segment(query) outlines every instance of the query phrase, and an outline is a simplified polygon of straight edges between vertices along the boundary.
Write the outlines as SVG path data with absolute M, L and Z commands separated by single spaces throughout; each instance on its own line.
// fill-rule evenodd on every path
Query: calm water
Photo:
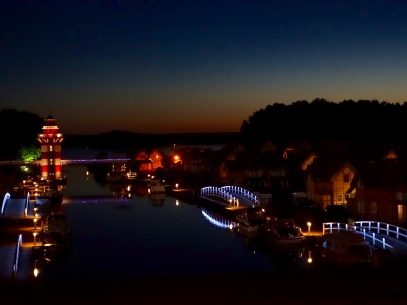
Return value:
M 214 226 L 204 217 L 199 206 L 179 201 L 171 197 L 166 197 L 158 203 L 147 196 L 142 197 L 131 192 L 131 199 L 123 199 L 112 197 L 113 191 L 107 186 L 103 186 L 95 182 L 92 176 L 86 177 L 86 168 L 81 166 L 69 166 L 65 171 L 68 183 L 64 191 L 64 212 L 73 232 L 71 249 L 56 262 L 47 267 L 43 276 L 47 278 L 99 278 L 119 279 L 162 275 L 166 276 L 181 275 L 220 274 L 247 271 L 266 271 L 273 270 L 273 262 L 267 254 L 250 250 L 239 235 L 232 231 Z

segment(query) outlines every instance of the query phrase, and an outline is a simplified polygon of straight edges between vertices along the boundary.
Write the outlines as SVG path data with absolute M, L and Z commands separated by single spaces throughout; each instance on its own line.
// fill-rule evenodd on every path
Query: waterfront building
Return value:
M 331 205 L 340 205 L 347 206 L 349 198 L 353 197 L 355 192 L 355 187 L 358 183 L 358 172 L 350 163 L 332 158 L 317 158 L 307 169 L 306 183 L 307 197 L 316 202 L 324 209 Z
M 64 139 L 62 133 L 59 132 L 59 127 L 58 127 L 56 119 L 50 115 L 44 120 L 44 124 L 42 128 L 42 133 L 38 134 L 38 140 L 41 146 L 41 179 L 61 179 L 62 175 L 61 156 L 61 144 Z

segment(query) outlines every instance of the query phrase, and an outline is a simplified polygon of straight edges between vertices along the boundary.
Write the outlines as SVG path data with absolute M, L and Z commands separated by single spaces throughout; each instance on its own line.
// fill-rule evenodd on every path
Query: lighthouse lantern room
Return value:
M 38 140 L 41 145 L 41 179 L 61 179 L 62 174 L 61 157 L 61 144 L 63 140 L 63 135 L 59 132 L 59 128 L 57 125 L 56 118 L 49 116 L 44 120 L 44 124 L 42 128 L 42 133 L 38 135 Z

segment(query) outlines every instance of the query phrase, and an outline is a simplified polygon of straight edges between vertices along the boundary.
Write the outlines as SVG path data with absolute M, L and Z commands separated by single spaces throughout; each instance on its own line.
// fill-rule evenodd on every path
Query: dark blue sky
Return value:
M 302 99 L 313 100 L 316 96 L 339 102 L 345 99 L 375 99 L 398 103 L 407 100 L 407 1 L 385 0 L 264 1 L 260 0 L 176 1 L 64 0 L 58 1 L 22 0 L 1 0 L 0 5 L 0 108 L 13 108 L 30 111 L 46 117 L 50 112 L 58 119 L 62 131 L 66 133 L 95 133 L 117 129 L 144 132 L 218 131 L 237 131 L 242 121 L 255 111 L 275 102 L 291 102 Z

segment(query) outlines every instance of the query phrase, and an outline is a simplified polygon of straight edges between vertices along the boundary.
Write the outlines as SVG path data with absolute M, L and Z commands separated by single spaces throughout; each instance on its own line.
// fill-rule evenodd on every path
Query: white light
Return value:
M 310 265 L 313 261 L 311 255 L 311 251 L 308 251 L 308 257 L 307 261 Z
M 308 221 L 307 224 L 308 230 L 308 234 L 312 233 L 311 232 L 311 227 L 312 223 Z
M 39 269 L 38 268 L 34 268 L 33 273 L 34 277 L 37 278 L 39 274 Z

